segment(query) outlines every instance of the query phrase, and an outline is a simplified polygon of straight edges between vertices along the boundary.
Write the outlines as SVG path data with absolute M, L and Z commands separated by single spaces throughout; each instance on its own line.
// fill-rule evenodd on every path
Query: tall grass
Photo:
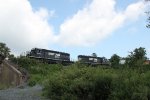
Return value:
M 127 66 L 118 66 L 117 68 L 113 68 L 104 66 L 99 66 L 95 67 L 87 66 L 86 65 L 77 63 L 69 66 L 55 65 L 50 65 L 37 62 L 33 62 L 33 63 L 27 60 L 25 60 L 25 62 L 20 63 L 22 67 L 27 68 L 30 73 L 31 76 L 29 81 L 29 85 L 33 86 L 34 85 L 38 83 L 38 84 L 42 84 L 44 87 L 43 92 L 44 90 L 43 94 L 52 100 L 150 100 L 150 65 L 145 65 L 137 68 L 135 67 L 130 68 Z
M 150 71 L 148 70 L 143 73 L 138 69 L 129 69 L 131 68 L 117 69 L 109 68 L 107 69 L 99 67 L 81 67 L 81 68 L 73 66 L 71 66 L 66 69 L 56 72 L 54 75 L 50 75 L 46 78 L 49 80 L 45 82 L 44 94 L 53 100 L 65 100 L 69 99 L 76 100 L 149 100 L 150 98 Z
M 6 89 L 10 86 L 8 86 L 4 84 L 0 83 L 0 90 Z

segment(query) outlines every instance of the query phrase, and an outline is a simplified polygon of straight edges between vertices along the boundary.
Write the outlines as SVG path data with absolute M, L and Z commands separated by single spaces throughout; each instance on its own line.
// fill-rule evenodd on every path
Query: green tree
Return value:
M 148 28 L 150 28 L 150 7 L 148 7 L 148 10 L 146 12 L 148 16 L 147 20 L 148 22 L 146 26 Z M 150 0 L 145 0 L 146 4 L 148 4 L 149 3 L 150 5 Z
M 148 23 L 146 27 L 149 28 L 150 28 L 150 17 L 148 17 Z
M 121 57 L 116 54 L 113 54 L 110 59 L 111 65 L 115 67 L 115 66 L 119 65 L 120 58 Z
M 136 48 L 134 51 L 130 52 L 130 54 L 128 56 L 126 60 L 126 63 L 131 67 L 135 66 L 139 66 L 143 65 L 144 61 L 148 58 L 146 56 L 146 52 L 145 48 L 141 47 L 140 48 Z
M 4 59 L 9 56 L 10 50 L 6 45 L 5 43 L 0 43 L 0 54 L 3 58 Z
M 15 59 L 15 56 L 12 54 L 9 54 L 8 58 L 11 62 L 12 61 Z

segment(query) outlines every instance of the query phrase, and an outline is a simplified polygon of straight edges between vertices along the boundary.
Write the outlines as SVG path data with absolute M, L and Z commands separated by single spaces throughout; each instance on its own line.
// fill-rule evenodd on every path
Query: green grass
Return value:
M 7 85 L 3 84 L 0 83 L 0 90 L 7 89 L 9 87 Z
M 53 100 L 68 100 L 72 99 L 73 100 L 150 100 L 150 65 L 145 65 L 137 68 L 135 67 L 130 68 L 127 66 L 120 66 L 116 68 L 114 68 L 103 66 L 99 66 L 95 67 L 87 66 L 83 64 L 76 63 L 72 65 L 63 67 L 62 65 L 54 65 L 44 64 L 37 62 L 33 62 L 28 59 L 29 60 L 22 60 L 22 62 L 20 62 L 21 66 L 27 69 L 31 75 L 29 80 L 28 83 L 30 86 L 34 86 L 36 84 L 41 84 L 44 86 L 43 93 L 45 96 Z
M 65 100 L 69 97 L 73 98 L 75 100 L 149 100 L 150 98 L 150 70 L 147 70 L 141 71 L 141 69 L 119 68 L 118 69 L 108 68 L 109 69 L 98 67 L 78 67 L 75 65 L 73 65 L 69 67 L 60 71 L 57 71 L 55 74 L 47 76 L 47 81 L 44 82 L 45 90 L 44 88 L 44 93 L 45 95 L 53 100 Z M 141 68 L 144 69 L 146 68 Z

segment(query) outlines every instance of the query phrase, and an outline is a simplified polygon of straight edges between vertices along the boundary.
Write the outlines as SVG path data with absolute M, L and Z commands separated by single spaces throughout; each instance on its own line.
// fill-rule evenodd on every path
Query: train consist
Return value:
M 50 64 L 58 63 L 65 64 L 69 64 L 74 63 L 74 62 L 70 60 L 70 54 L 68 53 L 56 51 L 44 49 L 34 48 L 29 52 L 27 54 L 28 57 L 41 60 Z M 109 65 L 109 64 L 108 60 L 104 57 L 98 57 L 90 56 L 80 55 L 78 56 L 78 60 L 80 63 L 84 63 L 90 65 Z

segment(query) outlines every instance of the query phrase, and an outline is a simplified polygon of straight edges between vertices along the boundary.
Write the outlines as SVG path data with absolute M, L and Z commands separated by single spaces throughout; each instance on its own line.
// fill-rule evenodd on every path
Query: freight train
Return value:
M 27 53 L 27 57 L 41 60 L 42 61 L 46 62 L 50 64 L 60 63 L 63 64 L 69 64 L 74 63 L 74 62 L 70 60 L 70 54 L 68 53 L 62 52 L 51 50 L 37 48 L 33 48 L 30 52 Z M 88 56 L 84 55 L 80 55 L 78 56 L 78 60 L 80 63 L 84 63 L 90 65 L 109 65 L 109 64 L 108 60 L 104 57 L 100 57 Z

